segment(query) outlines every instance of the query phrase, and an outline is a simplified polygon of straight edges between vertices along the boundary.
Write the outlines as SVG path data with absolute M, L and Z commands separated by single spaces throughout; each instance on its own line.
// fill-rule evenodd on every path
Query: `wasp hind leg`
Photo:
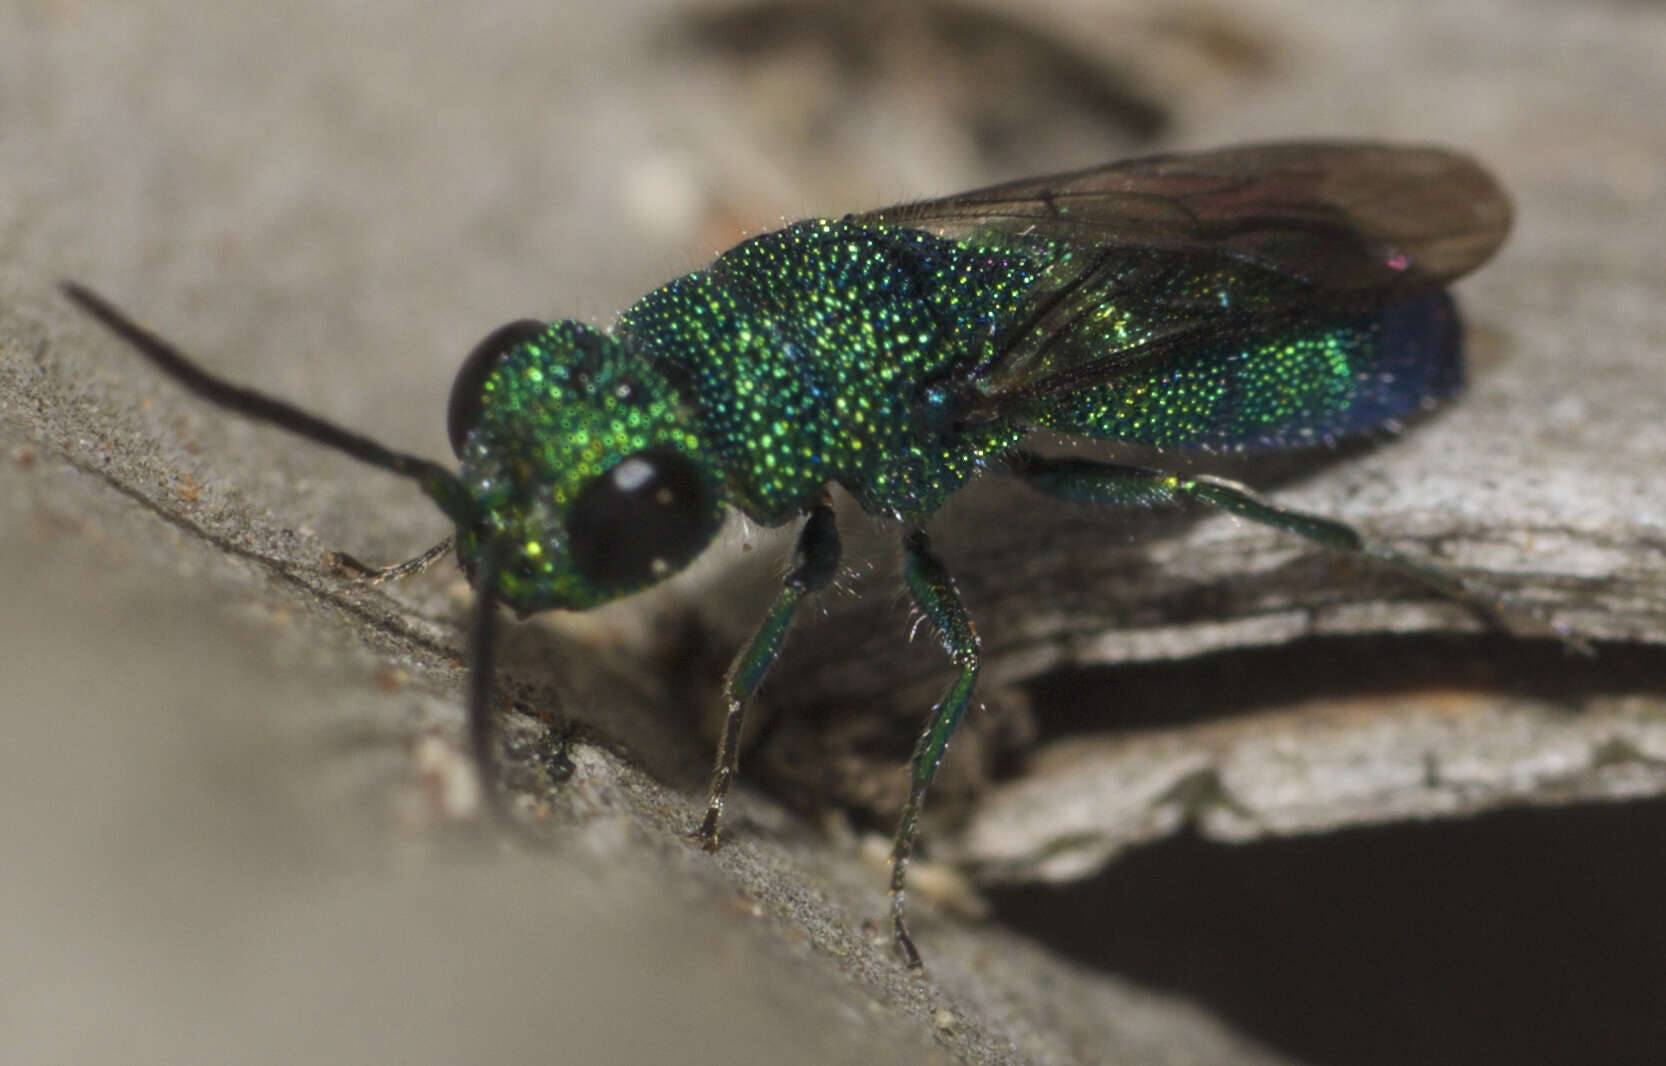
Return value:
M 1590 654 L 1590 646 L 1577 632 L 1483 581 L 1369 539 L 1344 522 L 1272 503 L 1240 483 L 1206 475 L 1184 475 L 1146 468 L 1067 457 L 1055 458 L 1021 453 L 1008 460 L 1009 470 L 1039 492 L 1066 500 L 1112 506 L 1137 507 L 1199 502 L 1340 551 L 1370 557 L 1453 600 L 1478 610 L 1515 634 L 1555 637 L 1574 651 Z

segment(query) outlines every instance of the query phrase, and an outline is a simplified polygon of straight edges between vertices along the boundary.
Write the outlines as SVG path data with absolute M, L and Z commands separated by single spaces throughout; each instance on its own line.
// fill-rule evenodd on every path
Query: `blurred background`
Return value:
M 1646 1063 L 1666 1039 L 1666 785 L 1666 490 L 1666 374 L 1666 7 L 1638 2 L 1343 0 L 724 3 L 618 0 L 612 4 L 10 0 L 0 2 L 0 569 L 0 1061 L 22 1063 L 308 1061 Z M 84 279 L 219 370 L 410 451 L 444 457 L 443 406 L 457 362 L 494 325 L 528 315 L 600 321 L 743 237 L 783 224 L 1151 151 L 1318 135 L 1449 143 L 1488 163 L 1517 198 L 1518 228 L 1499 260 L 1462 286 L 1476 353 L 1472 395 L 1415 434 L 1290 479 L 1288 499 L 1507 575 L 1603 643 L 1595 663 L 1476 629 L 1475 620 L 1225 521 L 1159 528 L 1140 541 L 1078 515 L 1058 519 L 1056 549 L 1004 542 L 972 503 L 942 541 L 991 644 L 990 693 L 931 839 L 960 865 L 922 871 L 917 932 L 931 967 L 924 982 L 899 972 L 884 934 L 884 872 L 868 847 L 937 676 L 936 648 L 905 645 L 885 531 L 853 530 L 852 580 L 767 694 L 773 725 L 737 804 L 731 847 L 713 861 L 685 844 L 711 750 L 699 716 L 726 657 L 762 607 L 786 541 L 741 527 L 690 576 L 604 612 L 514 627 L 504 643 L 514 739 L 550 839 L 531 849 L 498 842 L 472 823 L 455 747 L 468 596 L 452 569 L 383 593 L 347 588 L 318 569 L 325 548 L 391 562 L 432 544 L 445 522 L 405 484 L 186 398 L 65 307 L 53 283 Z M 1038 796 L 1018 829 L 994 820 L 1079 764 L 1070 746 L 1111 732 L 1112 760 L 1173 769 L 1121 823 L 1074 828 L 1089 785 Z M 1220 785 L 1229 757 L 1275 734 L 1304 814 L 1281 822 L 1246 789 L 1237 823 L 1174 811 L 1182 783 Z M 1108 544 L 1117 595 L 1068 597 L 1080 543 Z M 1368 812 L 1339 799 L 1352 772 L 1403 774 Z M 1486 786 L 1442 788 L 1421 770 L 1460 750 Z M 1104 844 L 1064 882 L 1047 860 L 1089 837 Z M 1384 771 L 1370 752 L 1415 753 Z

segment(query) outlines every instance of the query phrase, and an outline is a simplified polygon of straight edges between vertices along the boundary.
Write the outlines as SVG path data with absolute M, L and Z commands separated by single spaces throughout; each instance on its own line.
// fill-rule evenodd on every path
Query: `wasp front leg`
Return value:
M 777 658 L 797 608 L 804 596 L 827 585 L 836 574 L 842 552 L 830 495 L 824 494 L 812 509 L 801 531 L 783 586 L 757 630 L 729 667 L 723 682 L 722 696 L 725 718 L 715 760 L 706 812 L 697 835 L 707 851 L 717 851 L 725 800 L 738 766 L 740 734 L 747 704 Z
M 455 551 L 455 536 L 448 536 L 419 555 L 395 564 L 379 567 L 367 564 L 344 552 L 326 551 L 324 559 L 326 568 L 367 587 L 371 587 L 421 574 Z

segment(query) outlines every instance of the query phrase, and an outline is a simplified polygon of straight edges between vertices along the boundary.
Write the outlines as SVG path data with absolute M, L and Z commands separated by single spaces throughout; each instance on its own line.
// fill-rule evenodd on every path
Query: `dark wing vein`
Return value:
M 1297 142 L 1236 147 L 1207 152 L 1147 157 L 1071 173 L 1018 181 L 939 199 L 896 206 L 858 216 L 965 240 L 988 234 L 1049 237 L 1079 246 L 1211 251 L 1243 258 L 1312 282 L 1321 291 L 1379 288 L 1411 274 L 1427 286 L 1443 285 L 1477 267 L 1494 253 L 1509 229 L 1512 208 L 1495 180 L 1469 157 L 1442 149 L 1353 142 Z
M 1246 146 L 1201 153 L 1149 157 L 1072 173 L 1019 181 L 940 199 L 883 209 L 856 218 L 921 230 L 941 237 L 1032 253 L 1039 268 L 1032 311 L 1005 333 L 995 352 L 972 371 L 980 408 L 991 413 L 1017 399 L 1085 387 L 1211 340 L 1254 335 L 1304 320 L 1364 312 L 1440 288 L 1485 262 L 1510 228 L 1511 206 L 1498 184 L 1475 161 L 1447 150 L 1350 142 L 1303 142 Z M 1107 313 L 1122 316 L 1130 328 L 1112 332 L 1104 323 Z

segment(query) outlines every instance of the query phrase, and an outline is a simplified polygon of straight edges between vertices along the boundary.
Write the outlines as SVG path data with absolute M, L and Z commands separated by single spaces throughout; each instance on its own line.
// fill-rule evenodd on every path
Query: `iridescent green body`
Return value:
M 503 597 L 521 610 L 587 605 L 612 596 L 587 586 L 564 561 L 561 516 L 582 487 L 630 455 L 655 447 L 677 450 L 715 480 L 715 495 L 759 522 L 773 526 L 800 516 L 829 484 L 842 485 L 868 512 L 908 519 L 935 512 L 965 482 L 1009 453 L 1035 427 L 1154 446 L 1265 447 L 1314 442 L 1397 417 L 1452 390 L 1460 378 L 1450 308 L 1443 295 L 1370 314 L 1303 316 L 1260 335 L 1236 335 L 1068 393 L 1040 395 L 993 417 L 947 425 L 929 401 L 933 383 L 976 377 L 999 357 L 1060 277 L 1074 277 L 1082 253 L 1059 241 L 1002 237 L 958 241 L 872 220 L 810 220 L 750 240 L 641 299 L 607 335 L 564 321 L 507 353 L 484 383 L 478 423 L 463 456 L 465 477 L 493 528 L 463 542 L 464 559 L 488 538 L 508 532 L 524 545 L 521 567 L 505 575 Z M 1079 350 L 1110 352 L 1134 349 L 1167 327 L 1178 302 L 1228 309 L 1289 299 L 1296 281 L 1271 273 L 1150 251 L 1128 258 L 1143 287 L 1096 301 L 1090 314 L 1067 325 Z M 1115 291 L 1118 275 L 1098 282 Z
M 903 522 L 904 586 L 957 671 L 920 732 L 893 849 L 892 912 L 895 942 L 910 965 L 920 963 L 904 923 L 903 884 L 927 790 L 976 688 L 981 650 L 976 628 L 923 526 L 953 492 L 984 470 L 1003 470 L 1053 498 L 1120 507 L 1199 503 L 1380 562 L 1524 627 L 1570 637 L 1481 584 L 1367 539 L 1344 523 L 1282 507 L 1221 478 L 1025 452 L 1022 441 L 1034 428 L 1164 448 L 1283 449 L 1386 427 L 1453 392 L 1461 382 L 1460 333 L 1446 285 L 1484 263 L 1506 237 L 1512 211 L 1499 185 L 1473 161 L 1444 149 L 1307 141 L 1140 159 L 831 220 L 811 220 L 751 239 L 641 299 L 607 333 L 572 321 L 512 323 L 487 336 L 458 371 L 446 420 L 461 472 L 394 451 L 279 400 L 214 377 L 83 286 L 65 285 L 69 297 L 181 383 L 214 401 L 415 480 L 455 523 L 457 556 L 478 592 L 469 709 L 470 740 L 488 786 L 496 772 L 491 687 L 494 604 L 530 611 L 598 606 L 671 575 L 704 550 L 730 508 L 771 526 L 803 517 L 796 549 L 775 600 L 723 680 L 724 726 L 699 839 L 717 847 L 746 704 L 775 661 L 800 602 L 835 578 L 841 554 L 829 488 L 842 485 L 866 511 Z M 372 574 L 374 581 L 419 570 L 441 551 Z
M 679 368 L 711 462 L 722 471 L 729 500 L 754 519 L 773 525 L 799 515 L 829 482 L 843 485 L 869 512 L 902 516 L 934 512 L 993 456 L 1015 445 L 1024 431 L 1010 419 L 997 419 L 951 434 L 929 427 L 920 401 L 923 385 L 959 366 L 987 361 L 1024 307 L 1038 270 L 1028 256 L 937 239 L 921 232 L 851 221 L 814 220 L 754 238 L 723 254 L 709 269 L 685 276 L 650 294 L 622 315 L 615 334 L 647 358 Z

